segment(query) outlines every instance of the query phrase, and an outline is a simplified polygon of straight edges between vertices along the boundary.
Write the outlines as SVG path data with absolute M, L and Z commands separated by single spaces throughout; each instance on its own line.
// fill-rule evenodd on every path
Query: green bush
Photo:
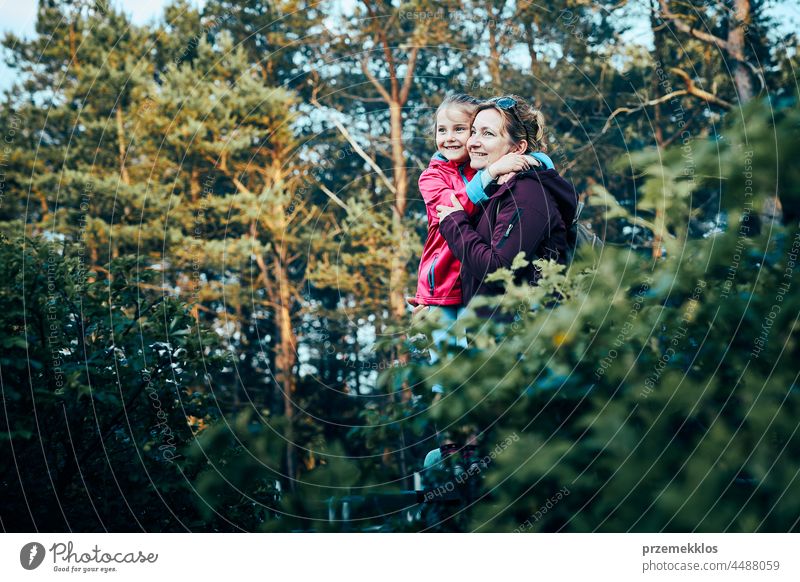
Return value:
M 200 515 L 195 506 L 192 481 L 199 469 L 185 458 L 184 449 L 194 438 L 194 432 L 215 421 L 217 414 L 204 386 L 204 366 L 215 367 L 214 359 L 203 355 L 210 336 L 199 332 L 185 306 L 158 289 L 158 272 L 139 269 L 135 260 L 125 259 L 112 263 L 106 273 L 85 271 L 78 248 L 39 240 L 5 241 L 0 242 L 0 276 L 5 283 L 0 298 L 0 320 L 3 330 L 1 362 L 4 411 L 0 425 L 0 463 L 3 495 L 0 513 L 5 530 L 88 531 L 179 531 L 198 526 Z

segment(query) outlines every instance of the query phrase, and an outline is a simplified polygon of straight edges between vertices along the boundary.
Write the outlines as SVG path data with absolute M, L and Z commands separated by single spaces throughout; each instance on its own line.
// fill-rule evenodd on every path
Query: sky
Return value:
M 22 36 L 29 36 L 33 34 L 38 0 L 0 0 L 0 13 L 3 17 L 0 21 L 0 34 L 10 31 Z M 131 16 L 132 21 L 136 24 L 144 24 L 158 19 L 163 12 L 164 6 L 168 4 L 170 0 L 111 0 L 111 4 L 120 7 Z M 800 29 L 800 3 L 796 0 L 776 0 L 769 11 L 772 15 L 776 16 L 786 32 Z M 14 78 L 14 71 L 7 68 L 4 63 L 0 61 L 0 91 L 10 87 Z M 205 0 L 191 0 L 195 6 L 201 6 L 205 4 Z M 638 39 L 634 40 L 642 41 L 641 35 Z
M 0 0 L 0 13 L 3 17 L 0 21 L 0 35 L 11 31 L 19 36 L 31 36 L 34 32 L 35 22 L 38 0 Z M 109 4 L 122 8 L 131 18 L 133 23 L 139 25 L 158 20 L 163 13 L 163 9 L 171 0 L 111 0 Z M 0 91 L 12 85 L 14 71 L 7 68 L 3 61 L 0 65 Z M 205 5 L 205 0 L 192 0 L 192 5 L 201 6 Z
M 0 0 L 0 12 L 3 16 L 0 27 L 4 31 L 11 30 L 17 33 L 33 32 L 38 0 Z M 160 16 L 163 11 L 163 7 L 168 4 L 168 0 L 113 0 L 110 4 L 122 7 L 124 11 L 131 15 L 134 23 L 143 24 Z M 203 1 L 194 0 L 193 5 L 203 5 Z

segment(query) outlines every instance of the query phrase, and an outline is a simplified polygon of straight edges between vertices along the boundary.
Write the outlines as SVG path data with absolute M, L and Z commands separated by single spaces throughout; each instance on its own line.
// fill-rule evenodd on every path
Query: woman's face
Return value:
M 513 147 L 507 135 L 501 131 L 503 124 L 502 115 L 495 109 L 487 109 L 479 112 L 472 123 L 471 135 L 467 143 L 467 147 L 471 161 L 471 167 L 477 170 L 483 169 L 506 154 L 512 151 Z

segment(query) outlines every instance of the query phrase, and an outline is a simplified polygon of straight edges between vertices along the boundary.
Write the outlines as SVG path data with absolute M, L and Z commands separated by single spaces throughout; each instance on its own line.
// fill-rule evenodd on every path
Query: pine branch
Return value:
M 676 67 L 671 67 L 669 70 L 674 74 L 682 78 L 682 79 L 686 85 L 686 89 L 689 94 L 695 96 L 726 109 L 731 109 L 733 105 L 721 98 L 697 87 L 691 78 L 688 73 Z
M 341 207 L 346 210 L 348 209 L 345 203 L 319 179 L 316 180 L 321 190 L 333 201 Z
M 672 66 L 669 70 L 674 74 L 682 78 L 687 88 L 671 92 L 661 97 L 647 101 L 635 107 L 620 107 L 613 111 L 611 115 L 607 120 L 599 135 L 606 133 L 615 117 L 623 112 L 627 114 L 636 112 L 650 106 L 654 106 L 680 96 L 691 95 L 700 98 L 707 102 L 726 109 L 730 109 L 734 106 L 725 100 L 715 95 L 697 87 L 687 72 Z
M 740 61 L 744 62 L 744 56 L 732 47 L 726 40 L 704 31 L 694 28 L 681 17 L 683 16 L 672 13 L 669 7 L 667 0 L 659 0 L 659 4 L 661 8 L 662 16 L 672 22 L 678 30 L 690 35 L 699 40 L 712 44 L 725 51 L 732 57 Z
M 389 75 L 391 87 L 391 97 L 388 101 L 396 101 L 399 94 L 399 89 L 394 59 L 391 50 L 386 32 L 386 28 L 376 26 L 378 17 L 371 2 L 364 0 L 364 4 L 368 11 L 372 20 L 371 24 L 375 27 L 375 34 L 374 38 L 377 37 L 377 44 L 381 44 L 386 63 L 389 69 Z M 387 28 L 393 24 L 393 17 L 387 23 Z
M 415 67 L 419 49 L 419 45 L 414 45 L 410 53 L 407 65 L 407 69 L 400 96 L 400 104 L 406 104 L 411 87 L 413 83 Z
M 673 91 L 657 99 L 650 100 L 643 103 L 636 107 L 620 107 L 614 110 L 607 120 L 599 135 L 602 135 L 606 133 L 615 117 L 622 113 L 630 114 L 641 110 L 649 106 L 653 106 L 668 101 L 674 97 L 686 95 L 689 93 L 686 89 Z
M 380 82 L 372 73 L 369 69 L 368 62 L 368 53 L 366 53 L 361 61 L 361 66 L 365 75 L 371 83 L 381 95 L 383 101 L 387 103 L 391 102 L 392 98 L 390 94 Z

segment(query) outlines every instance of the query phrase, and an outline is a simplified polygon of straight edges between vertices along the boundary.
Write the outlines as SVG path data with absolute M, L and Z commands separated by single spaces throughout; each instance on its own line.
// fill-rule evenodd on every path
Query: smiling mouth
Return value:
M 470 155 L 479 157 L 483 157 L 488 155 L 487 153 L 483 152 L 470 151 Z

